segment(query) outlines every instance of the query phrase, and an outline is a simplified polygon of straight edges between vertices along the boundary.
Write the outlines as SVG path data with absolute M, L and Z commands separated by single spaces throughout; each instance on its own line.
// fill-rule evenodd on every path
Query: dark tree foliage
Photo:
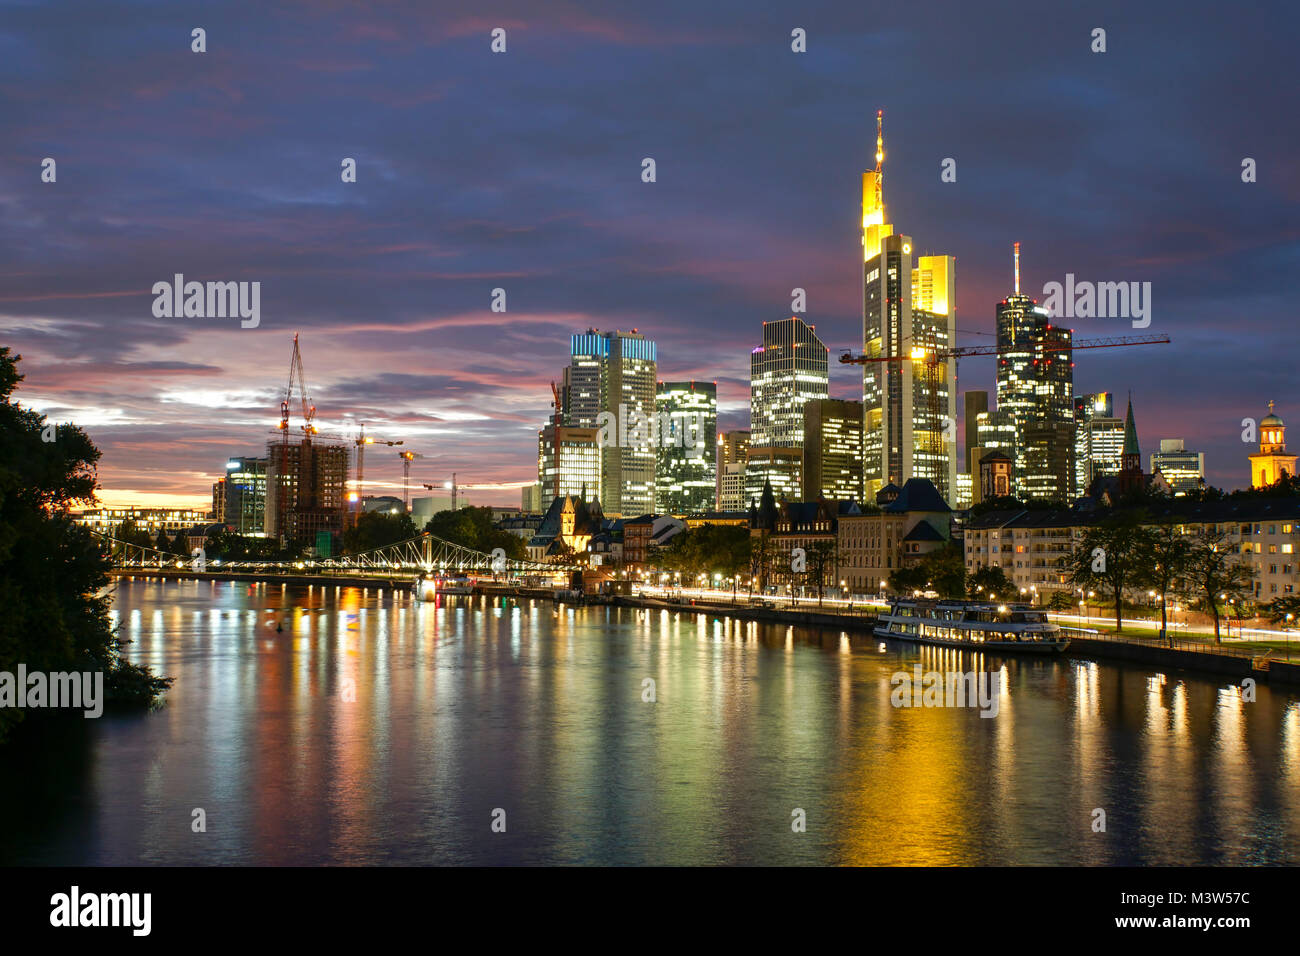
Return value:
M 449 510 L 435 513 L 423 529 L 442 539 L 476 551 L 491 554 L 495 548 L 502 548 L 508 559 L 527 559 L 527 549 L 524 540 L 513 533 L 498 529 L 493 522 L 491 509 L 486 507 L 465 507 L 453 511 Z
M 991 595 L 1001 595 L 1004 600 L 1011 599 L 1016 590 L 1013 583 L 1000 566 L 985 566 L 970 574 L 967 579 L 967 587 L 970 597 L 978 599 L 987 598 Z
M 17 369 L 18 356 L 0 346 L 0 608 L 0 671 L 15 673 L 20 662 L 30 671 L 104 671 L 105 694 L 110 703 L 152 705 L 171 682 L 123 659 L 124 640 L 119 639 L 108 622 L 109 598 L 95 596 L 108 582 L 108 561 L 90 532 L 74 524 L 69 513 L 71 505 L 96 501 L 96 465 L 101 453 L 78 427 L 47 424 L 44 417 L 10 400 L 22 378 Z M 0 708 L 0 738 L 21 718 L 21 711 Z M 138 532 L 151 545 L 145 532 Z
M 418 532 L 409 514 L 396 514 L 373 511 L 360 514 L 355 525 L 346 529 L 343 534 L 343 551 L 347 554 L 356 554 L 385 546 L 416 537 Z
M 890 590 L 900 594 L 909 594 L 914 591 L 934 590 L 943 598 L 962 598 L 966 590 L 966 574 L 963 548 L 956 541 L 949 541 L 945 546 L 924 556 L 918 563 L 897 569 L 889 575 L 888 584 Z

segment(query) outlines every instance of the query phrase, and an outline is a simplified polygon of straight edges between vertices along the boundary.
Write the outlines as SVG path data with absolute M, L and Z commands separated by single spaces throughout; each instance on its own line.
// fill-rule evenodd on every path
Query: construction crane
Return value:
M 962 347 L 938 347 L 931 343 L 914 344 L 908 354 L 872 356 L 854 355 L 847 350 L 839 357 L 840 363 L 863 365 L 886 362 L 887 367 L 909 361 L 919 364 L 928 396 L 929 438 L 923 442 L 929 451 L 937 454 L 941 451 L 943 430 L 939 406 L 940 384 L 942 380 L 942 366 L 949 360 L 954 361 L 954 381 L 960 357 L 1032 352 L 1038 356 L 1033 359 L 1034 364 L 1053 361 L 1045 353 L 1104 348 L 1162 344 L 1169 344 L 1171 340 L 1166 335 L 1138 335 L 1134 336 L 1118 336 L 1062 342 L 1042 341 L 1004 345 L 989 345 Z M 1018 274 L 1019 256 L 1017 247 L 1016 264 Z M 940 492 L 947 496 L 947 489 L 939 488 Z
M 409 513 L 409 477 L 411 461 L 417 458 L 424 458 L 425 456 L 419 453 L 410 450 L 398 452 L 403 461 L 403 501 L 404 507 Z
M 457 472 L 453 472 L 450 480 L 445 480 L 441 483 L 423 483 L 423 487 L 428 490 L 451 490 L 451 502 L 453 511 L 457 509 L 459 493 L 463 489 L 501 489 L 499 484 L 466 484 L 458 482 Z
M 353 441 L 357 446 L 357 487 L 356 491 L 359 504 L 358 511 L 364 506 L 364 455 L 366 445 L 377 444 L 392 446 L 404 445 L 404 441 L 391 441 L 378 439 L 365 435 L 365 423 L 361 423 L 359 427 L 359 433 Z
M 317 409 L 310 401 L 299 343 L 299 335 L 295 333 L 285 396 L 281 403 L 281 420 L 277 429 L 281 439 L 280 469 L 277 478 L 276 501 L 277 533 L 284 539 L 287 530 L 288 500 L 290 483 L 288 474 L 290 405 L 296 380 L 298 385 L 301 402 L 303 424 L 299 427 L 303 434 L 303 445 L 309 448 L 312 435 L 317 431 L 313 423 Z M 299 506 L 304 493 L 310 494 L 310 490 L 299 487 Z

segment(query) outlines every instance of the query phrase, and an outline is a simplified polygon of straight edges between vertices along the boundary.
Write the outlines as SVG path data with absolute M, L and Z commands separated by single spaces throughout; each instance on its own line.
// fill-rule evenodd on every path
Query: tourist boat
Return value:
M 873 632 L 877 636 L 937 645 L 1046 654 L 1061 653 L 1069 643 L 1058 626 L 1049 622 L 1045 611 L 1022 604 L 1001 604 L 988 602 L 909 599 L 894 599 L 887 613 L 880 614 Z
M 473 595 L 473 584 L 468 578 L 454 579 L 440 578 L 422 573 L 416 576 L 412 586 L 413 593 L 417 601 L 434 601 L 438 595 Z

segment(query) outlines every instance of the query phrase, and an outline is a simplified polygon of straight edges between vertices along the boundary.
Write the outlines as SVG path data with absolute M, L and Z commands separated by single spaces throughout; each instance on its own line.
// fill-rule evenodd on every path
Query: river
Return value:
M 866 865 L 1296 863 L 1300 824 L 1300 704 L 1296 691 L 1260 685 L 1254 702 L 1225 679 L 1074 659 L 1007 658 L 878 641 L 864 634 L 729 620 L 716 614 L 555 606 L 550 601 L 450 597 L 433 606 L 389 590 L 138 579 L 117 585 L 113 612 L 134 658 L 177 680 L 156 712 L 64 720 L 23 732 L 0 755 L 1 862 L 8 864 L 862 864 Z M 996 717 L 968 707 L 894 707 L 890 677 L 918 664 L 925 670 L 1001 672 Z

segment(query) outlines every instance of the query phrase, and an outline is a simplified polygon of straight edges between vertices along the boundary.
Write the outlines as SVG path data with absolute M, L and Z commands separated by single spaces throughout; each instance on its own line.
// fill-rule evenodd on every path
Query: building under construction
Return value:
M 267 535 L 287 543 L 299 543 L 314 549 L 317 555 L 331 554 L 334 537 L 343 531 L 349 470 L 349 451 L 346 445 L 321 439 L 313 422 L 317 411 L 309 397 L 298 338 L 295 333 L 287 387 L 281 406 L 281 420 L 275 441 L 267 443 L 267 492 L 275 506 L 266 508 Z M 301 439 L 290 441 L 290 407 L 297 382 L 302 412 Z
M 276 506 L 267 509 L 267 536 L 291 542 L 300 542 L 321 549 L 317 539 L 320 534 L 338 535 L 343 531 L 350 460 L 349 450 L 345 445 L 324 443 L 318 438 L 314 441 L 306 439 L 295 442 L 269 441 L 267 447 L 268 494 L 273 495 Z

